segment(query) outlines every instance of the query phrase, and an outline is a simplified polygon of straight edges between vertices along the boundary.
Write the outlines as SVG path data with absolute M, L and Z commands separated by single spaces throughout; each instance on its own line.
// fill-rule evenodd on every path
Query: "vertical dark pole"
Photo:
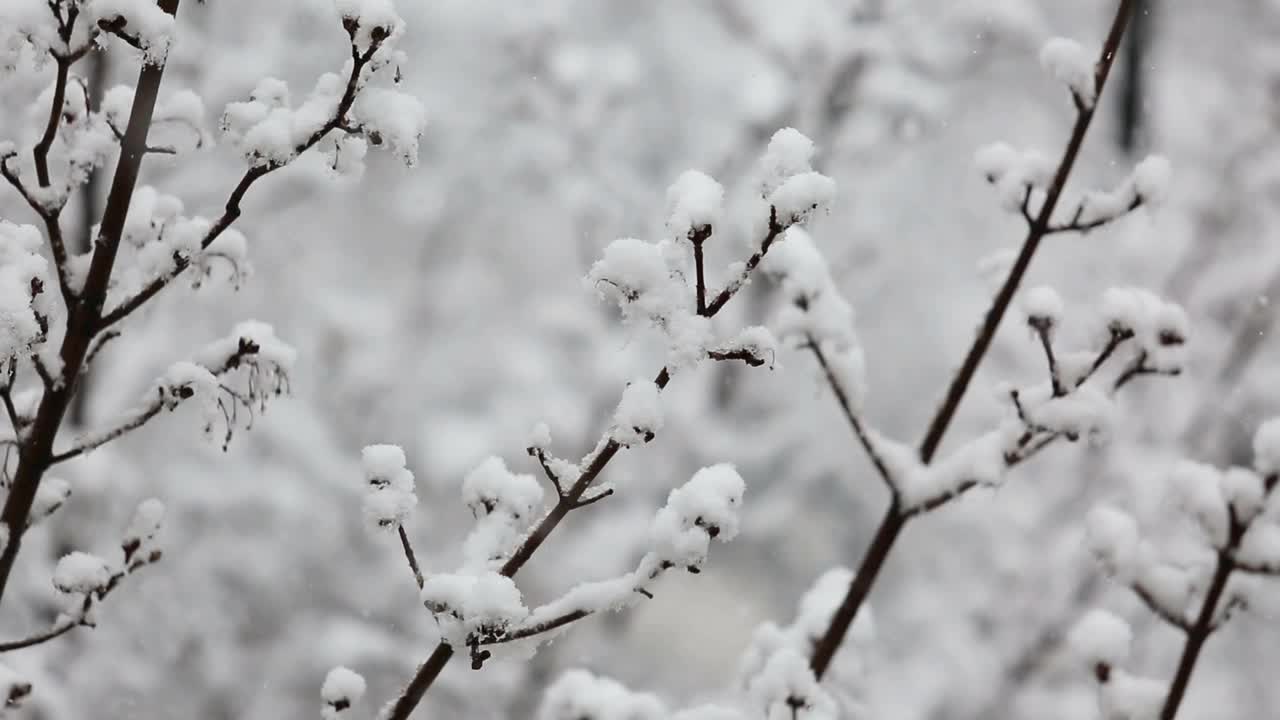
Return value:
M 1148 53 L 1152 37 L 1152 26 L 1156 3 L 1154 0 L 1138 0 L 1124 43 L 1121 83 L 1119 89 L 1121 94 L 1118 110 L 1120 115 L 1117 140 L 1118 146 L 1128 154 L 1136 154 L 1146 139 L 1146 133 L 1150 131 L 1145 125 L 1145 103 L 1147 91 Z
M 71 236 L 69 249 L 72 253 L 81 254 L 88 252 L 91 247 L 93 227 L 101 215 L 101 167 L 91 170 L 87 180 L 81 187 L 81 227 Z M 99 108 L 109 72 L 109 55 L 102 51 L 94 51 L 86 59 L 89 69 L 87 81 L 89 107 L 96 112 Z M 82 428 L 87 426 L 87 400 L 89 396 L 90 377 L 87 371 L 79 379 L 79 390 L 73 398 L 67 414 L 71 428 Z

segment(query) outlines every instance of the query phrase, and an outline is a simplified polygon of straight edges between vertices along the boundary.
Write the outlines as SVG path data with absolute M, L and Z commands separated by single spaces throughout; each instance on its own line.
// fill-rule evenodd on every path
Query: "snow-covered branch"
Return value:
M 315 147 L 325 156 L 330 167 L 340 175 L 357 177 L 363 172 L 363 159 L 369 147 L 388 147 L 410 165 L 416 162 L 419 140 L 425 128 L 425 110 L 420 101 L 396 88 L 406 56 L 394 47 L 405 26 L 390 2 L 350 2 L 343 0 L 337 3 L 342 24 L 350 39 L 350 58 L 341 76 L 332 72 L 322 76 L 303 104 L 290 108 L 288 85 L 271 77 L 260 82 L 247 101 L 228 104 L 222 119 L 222 128 L 229 141 L 240 150 L 250 165 L 228 198 L 221 216 L 212 222 L 203 218 L 192 219 L 201 230 L 168 258 L 168 267 L 159 267 L 131 294 L 118 300 L 103 316 L 98 329 L 106 328 L 129 316 L 188 269 L 221 254 L 215 245 L 242 213 L 241 203 L 255 181 L 290 164 L 300 155 Z M 374 84 L 385 77 L 391 88 Z
M 619 307 L 624 324 L 656 327 L 667 341 L 667 362 L 652 381 L 640 378 L 628 384 L 615 411 L 611 426 L 588 455 L 576 464 L 558 458 L 551 452 L 549 427 L 538 425 L 526 446 L 556 490 L 557 502 L 538 519 L 533 515 L 541 503 L 541 489 L 531 476 L 510 473 L 499 459 L 485 463 L 463 483 L 478 524 L 464 545 L 470 575 L 426 575 L 423 593 L 442 581 L 448 594 L 475 584 L 476 569 L 511 612 L 523 607 L 512 579 L 569 513 L 610 496 L 614 489 L 595 485 L 603 470 L 623 448 L 652 441 L 663 425 L 661 395 L 674 374 L 706 360 L 761 358 L 773 349 L 772 335 L 762 329 L 749 329 L 727 339 L 718 338 L 710 322 L 740 290 L 773 248 L 785 245 L 784 233 L 826 208 L 834 193 L 834 182 L 812 170 L 813 142 L 789 127 L 774 134 L 762 161 L 764 180 L 756 226 L 760 238 L 747 262 L 730 267 L 731 281 L 711 299 L 706 301 L 705 270 L 695 269 L 697 248 L 712 238 L 724 194 L 717 182 L 699 173 L 685 173 L 668 191 L 667 231 L 673 236 L 654 243 L 628 237 L 612 242 L 587 274 L 585 285 Z M 489 651 L 480 649 L 482 635 L 475 632 L 483 623 L 465 631 L 463 637 L 444 640 L 393 704 L 387 716 L 392 720 L 406 719 L 453 655 L 455 646 L 469 645 L 474 665 L 481 664 Z M 593 607 L 571 607 L 539 621 L 552 631 L 597 610 Z M 437 618 L 452 617 L 458 622 L 471 617 L 445 598 L 434 598 Z M 392 512 L 383 517 L 391 528 L 401 526 L 407 513 Z M 391 510 L 411 509 L 411 502 L 390 503 Z M 470 578 L 454 582 L 440 578 Z
M 1250 606 L 1250 589 L 1246 586 L 1228 587 L 1234 571 L 1272 576 L 1280 565 L 1280 527 L 1267 511 L 1280 478 L 1280 418 L 1260 425 L 1254 439 L 1254 467 L 1223 470 L 1186 460 L 1176 467 L 1171 478 L 1172 492 L 1178 507 L 1198 528 L 1203 554 L 1213 562 L 1186 568 L 1161 558 L 1154 545 L 1143 540 L 1136 520 L 1125 511 L 1109 506 L 1096 507 L 1089 516 L 1088 535 L 1090 548 L 1108 573 L 1129 586 L 1151 612 L 1186 634 L 1180 660 L 1170 685 L 1149 679 L 1133 680 L 1142 692 L 1130 693 L 1123 684 L 1114 687 L 1109 672 L 1094 671 L 1101 685 L 1104 709 L 1122 705 L 1128 717 L 1170 720 L 1177 714 L 1201 650 L 1209 636 L 1225 624 L 1235 612 Z M 1097 609 L 1083 620 L 1078 635 L 1116 639 L 1129 634 L 1126 622 Z M 1093 619 L 1108 617 L 1106 632 Z
M 52 640 L 78 627 L 95 627 L 94 610 L 128 576 L 140 569 L 160 561 L 162 553 L 155 545 L 155 538 L 160 530 L 165 509 L 158 499 L 148 499 L 139 504 L 124 534 L 118 558 L 110 561 L 87 553 L 76 551 L 62 557 L 56 565 L 53 575 L 53 585 L 62 598 L 65 607 L 48 630 L 17 640 L 0 642 L 0 653 L 26 648 Z
M 288 377 L 297 353 L 276 337 L 272 328 L 264 323 L 249 321 L 237 325 L 229 336 L 208 345 L 193 360 L 175 363 L 145 396 L 142 404 L 130 410 L 108 426 L 79 437 L 70 448 L 52 454 L 51 464 L 71 459 L 108 443 L 142 426 L 165 410 L 173 411 L 186 400 L 193 399 L 201 406 L 205 435 L 212 440 L 219 438 L 216 428 L 220 425 L 226 429 L 220 436 L 223 450 L 229 446 L 241 409 L 249 414 L 248 426 L 252 425 L 254 412 L 265 410 L 268 399 L 288 391 Z M 223 381 L 237 374 L 244 378 L 244 389 L 239 389 Z

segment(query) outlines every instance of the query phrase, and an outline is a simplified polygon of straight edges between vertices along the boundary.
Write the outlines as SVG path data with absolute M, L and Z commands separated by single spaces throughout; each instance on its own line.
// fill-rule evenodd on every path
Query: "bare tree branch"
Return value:
M 1010 272 L 995 298 L 974 341 L 931 422 L 920 447 L 920 459 L 927 464 L 932 460 L 994 338 L 996 332 L 1041 242 L 1051 227 L 1050 220 L 1065 186 L 1092 120 L 1096 106 L 1077 103 L 1077 118 L 1070 138 L 1050 184 L 1044 201 L 1028 230 L 1026 238 Z M 891 503 L 878 530 L 857 571 L 846 595 L 834 614 L 827 630 L 815 645 L 811 660 L 811 668 L 818 679 L 824 675 L 842 642 L 858 611 L 869 594 L 885 561 L 908 518 L 896 498 Z M 1131 13 L 1134 0 L 1121 0 L 1095 69 L 1095 87 L 1100 98 Z
M 73 395 L 91 339 L 98 330 L 111 274 L 116 258 L 131 197 L 137 181 L 148 131 L 165 65 L 144 63 L 137 84 L 124 141 L 82 292 L 77 302 L 69 306 L 66 332 L 60 350 L 62 365 L 62 382 L 47 388 L 41 400 L 0 517 L 0 521 L 10 528 L 10 537 L 0 556 L 0 600 L 10 577 L 38 488 L 49 465 L 53 443 Z M 171 15 L 175 15 L 180 0 L 159 0 L 160 9 Z
M 352 68 L 343 95 L 337 105 L 333 117 L 295 148 L 295 156 L 312 148 L 330 132 L 337 129 L 348 130 L 350 126 L 347 116 L 354 102 L 362 73 L 381 45 L 383 38 L 374 38 L 367 50 L 361 53 L 353 42 L 351 50 Z M 201 250 L 206 249 L 243 214 L 240 204 L 250 188 L 257 180 L 285 166 L 288 163 L 274 161 L 264 165 L 256 165 L 247 170 L 231 193 L 222 214 L 200 241 Z M 98 326 L 99 330 L 109 327 L 131 314 L 166 287 L 191 265 L 194 256 L 178 256 L 171 271 L 153 279 L 140 291 L 104 314 Z

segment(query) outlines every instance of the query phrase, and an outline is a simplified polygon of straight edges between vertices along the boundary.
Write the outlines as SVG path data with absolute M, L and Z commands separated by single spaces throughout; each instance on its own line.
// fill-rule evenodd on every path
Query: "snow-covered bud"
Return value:
M 531 518 L 536 510 L 542 505 L 543 488 L 533 475 L 512 473 L 501 458 L 491 456 L 483 461 L 464 478 L 462 489 L 463 500 L 476 519 L 499 512 L 516 521 L 523 521 Z
M 32 684 L 8 666 L 0 664 L 0 702 L 4 709 L 15 709 L 21 707 L 32 691 Z
M 327 674 L 321 689 L 321 698 L 324 704 L 322 710 L 322 719 L 327 720 L 335 720 L 359 701 L 366 691 L 366 681 L 361 675 L 345 667 L 340 666 L 332 669 Z
M 122 544 L 127 555 L 131 555 L 139 548 L 152 541 L 159 532 L 163 521 L 165 510 L 163 503 L 154 497 L 141 501 L 136 509 L 125 532 Z
M 1059 324 L 1063 311 L 1063 303 L 1062 299 L 1056 290 L 1047 286 L 1038 286 L 1028 290 L 1023 299 L 1023 307 L 1029 325 L 1038 331 L 1047 332 Z
M 1128 657 L 1132 641 L 1132 632 L 1130 624 L 1109 611 L 1098 609 L 1093 609 L 1080 619 L 1071 630 L 1068 639 L 1069 646 L 1083 660 L 1096 669 L 1100 666 L 1110 669 L 1124 662 Z
M 1086 522 L 1086 542 L 1089 549 L 1108 573 L 1112 574 L 1121 579 L 1127 579 L 1136 571 L 1139 558 L 1140 540 L 1139 530 L 1136 522 L 1130 514 L 1114 507 L 1104 505 L 1095 507 L 1088 515 Z
M 1096 100 L 1097 91 L 1093 60 L 1080 44 L 1073 40 L 1059 37 L 1051 39 L 1043 46 L 1040 55 L 1040 62 L 1043 68 L 1058 81 L 1066 85 L 1080 104 L 1085 108 L 1092 107 Z
M 398 445 L 369 445 L 362 450 L 362 463 L 368 488 L 364 501 L 364 515 L 372 527 L 393 530 L 399 528 L 417 505 L 414 476 L 406 467 L 405 453 Z
M 41 483 L 37 491 L 28 520 L 28 527 L 32 526 L 47 518 L 63 506 L 70 497 L 71 493 L 70 485 L 65 479 L 54 477 L 46 477 Z
M 624 390 L 613 419 L 614 424 L 611 433 L 612 438 L 622 446 L 631 446 L 649 442 L 662 427 L 663 419 L 661 392 L 655 383 L 646 379 L 636 379 L 629 383 Z
M 545 422 L 540 421 L 534 425 L 529 434 L 526 444 L 526 448 L 545 450 L 549 448 L 552 442 L 551 433 L 549 425 Z
M 668 712 L 661 701 L 651 694 L 633 692 L 613 679 L 594 675 L 586 670 L 574 669 L 566 672 L 547 688 L 537 716 L 539 720 L 604 720 L 614 718 L 633 720 L 668 720 Z
M 1009 144 L 1002 142 L 995 142 L 981 147 L 975 152 L 973 161 L 975 166 L 988 182 L 996 185 L 1015 165 L 1019 159 L 1018 152 Z
M 1143 160 L 1134 168 L 1131 178 L 1133 183 L 1133 187 L 1138 199 L 1142 204 L 1152 207 L 1160 205 L 1168 195 L 1168 189 L 1172 173 L 1171 166 L 1167 158 L 1159 155 L 1150 155 Z
M 677 240 L 689 239 L 701 242 L 719 222 L 723 212 L 724 188 L 716 181 L 704 173 L 694 170 L 687 170 L 667 190 L 668 215 L 666 225 L 670 237 Z
M 711 539 L 728 541 L 737 535 L 745 483 L 732 465 L 720 464 L 700 469 L 686 484 L 671 491 L 666 504 L 655 516 L 650 531 L 652 548 L 661 561 L 696 572 L 705 560 Z
M 1261 475 L 1272 476 L 1280 473 L 1280 416 L 1266 421 L 1256 431 L 1253 439 L 1254 467 Z
M 813 170 L 811 163 L 816 150 L 813 141 L 794 128 L 788 127 L 775 131 L 760 162 L 762 176 L 761 185 L 761 197 L 767 199 L 791 177 Z
M 806 223 L 815 213 L 827 211 L 834 198 L 836 189 L 834 180 L 818 172 L 810 171 L 790 177 L 767 198 L 776 215 L 776 222 L 783 227 Z
M 58 591 L 68 594 L 87 594 L 103 590 L 110 584 L 111 572 L 106 560 L 77 550 L 62 557 L 54 568 L 53 583 Z
M 1204 532 L 1214 548 L 1223 548 L 1228 540 L 1229 520 L 1226 503 L 1222 490 L 1222 474 L 1218 469 L 1206 464 L 1182 460 L 1174 469 L 1171 476 L 1172 489 L 1179 505 L 1183 511 L 1193 518 Z

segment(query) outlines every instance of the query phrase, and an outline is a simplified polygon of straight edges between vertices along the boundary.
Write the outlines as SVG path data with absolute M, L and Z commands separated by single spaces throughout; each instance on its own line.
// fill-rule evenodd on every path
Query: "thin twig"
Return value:
M 14 641 L 0 642 L 0 654 L 41 644 L 57 638 L 74 629 L 79 624 L 67 622 L 62 624 L 56 624 L 48 631 Z
M 695 290 L 697 315 L 707 315 L 706 289 L 703 244 L 711 236 L 712 228 L 709 224 L 689 231 L 688 238 L 693 246 L 693 253 L 695 264 L 696 286 Z
M 1061 397 L 1067 394 L 1067 389 L 1061 381 L 1059 368 L 1050 335 L 1050 323 L 1039 321 L 1033 319 L 1031 325 L 1039 340 L 1046 359 L 1050 377 L 1053 397 Z
M 362 73 L 380 47 L 382 40 L 375 38 L 365 52 L 361 53 L 353 41 L 351 53 L 353 63 L 346 87 L 332 117 L 295 148 L 295 157 L 313 147 L 331 131 L 348 128 L 347 114 L 354 103 Z M 240 203 L 252 185 L 259 179 L 285 166 L 287 162 L 273 161 L 263 165 L 256 165 L 247 170 L 231 193 L 222 214 L 201 239 L 200 249 L 206 249 L 241 216 L 242 212 Z M 99 330 L 109 327 L 131 314 L 166 287 L 189 267 L 197 253 L 184 256 L 175 256 L 173 266 L 168 272 L 152 280 L 140 291 L 103 315 L 98 326 Z
M 1131 586 L 1132 590 L 1151 612 L 1172 626 L 1185 632 L 1189 632 L 1193 629 L 1186 618 L 1178 615 L 1163 605 L 1147 587 L 1140 582 L 1134 582 Z
M 419 590 L 423 589 L 424 583 L 424 577 L 417 560 L 406 531 L 402 525 L 398 525 L 398 532 L 404 553 Z
M 623 447 L 611 438 L 601 442 L 569 489 L 560 495 L 557 503 L 529 532 L 521 544 L 506 561 L 499 571 L 505 577 L 514 577 L 569 513 L 580 507 L 585 493 Z M 453 656 L 454 648 L 442 640 L 386 712 L 385 720 L 406 720 Z M 708 306 L 705 315 L 713 318 L 742 287 L 785 228 L 778 223 L 776 209 L 771 207 L 768 231 L 759 248 L 749 259 L 742 274 L 735 282 L 724 288 Z M 669 384 L 671 376 L 670 370 L 664 366 L 654 379 L 654 383 L 661 391 Z
M 1015 262 L 986 315 L 983 324 L 930 424 L 920 447 L 920 458 L 926 465 L 932 460 L 984 358 L 1041 241 L 1046 235 L 1051 217 L 1065 186 L 1094 115 L 1096 105 L 1078 104 L 1076 121 L 1069 141 L 1049 187 L 1044 201 L 1028 230 L 1026 238 Z M 811 660 L 811 668 L 818 679 L 824 675 L 907 521 L 896 498 L 891 502 L 844 599 L 834 614 L 826 631 L 815 645 Z M 1095 69 L 1096 96 L 1100 97 L 1130 16 L 1134 0 L 1120 0 L 1115 17 Z
M 852 401 L 843 385 L 836 376 L 819 344 L 812 335 L 807 335 L 805 344 L 813 353 L 826 378 L 836 398 L 847 421 L 881 478 L 894 496 L 898 495 L 898 489 L 894 484 L 892 476 L 885 462 L 858 414 L 854 411 Z

